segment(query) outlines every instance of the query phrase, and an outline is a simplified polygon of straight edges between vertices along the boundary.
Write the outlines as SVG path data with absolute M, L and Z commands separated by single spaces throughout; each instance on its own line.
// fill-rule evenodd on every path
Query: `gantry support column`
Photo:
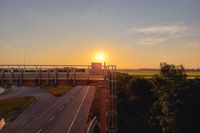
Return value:
M 39 82 L 38 83 L 40 87 L 41 85 L 41 80 L 42 76 L 41 71 L 42 73 L 42 68 L 40 68 L 39 71 Z
M 54 86 L 57 86 L 57 82 L 58 74 L 58 69 L 56 67 L 54 70 Z
M 86 74 L 87 72 L 87 85 L 91 84 L 90 83 L 89 72 L 90 74 L 90 67 L 88 66 L 87 70 Z
M 1 86 L 3 87 L 4 86 L 4 82 L 5 72 L 2 66 L 1 68 Z
M 73 68 L 74 78 L 73 82 L 73 86 L 76 86 L 76 68 Z
M 106 86 L 102 85 L 99 87 L 100 91 L 100 95 L 99 93 L 100 97 L 100 106 L 99 104 L 100 108 L 100 133 L 106 133 L 107 131 L 107 90 Z
M 50 75 L 50 71 L 51 70 L 47 69 L 47 75 L 46 86 L 49 86 L 49 81 Z
M 24 77 L 24 70 L 22 69 L 20 69 L 20 75 L 19 86 L 21 87 L 22 86 L 22 82 Z
M 108 90 L 108 98 L 109 102 L 108 107 L 108 133 L 116 133 L 117 131 L 117 118 L 116 103 L 116 86 L 117 88 L 116 84 L 117 80 L 116 82 L 116 66 L 111 66 L 111 69 L 109 70 L 110 72 Z
M 17 80 L 17 85 L 19 88 L 20 84 L 20 79 L 21 75 L 20 66 L 18 66 L 17 73 L 17 78 L 16 76 Z
M 11 75 L 10 79 L 10 83 L 12 87 L 14 75 L 14 71 L 11 67 L 10 72 L 10 77 Z
M 36 65 L 35 76 L 35 85 L 38 86 L 39 86 L 38 71 L 38 67 Z
M 67 73 L 66 78 L 66 83 L 68 86 L 69 82 L 69 75 L 70 71 L 68 67 L 67 69 Z

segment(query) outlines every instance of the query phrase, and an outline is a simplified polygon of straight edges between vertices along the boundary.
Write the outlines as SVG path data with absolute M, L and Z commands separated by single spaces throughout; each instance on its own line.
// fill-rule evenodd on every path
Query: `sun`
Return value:
M 98 54 L 97 57 L 96 57 L 99 62 L 105 62 L 105 55 L 103 54 Z

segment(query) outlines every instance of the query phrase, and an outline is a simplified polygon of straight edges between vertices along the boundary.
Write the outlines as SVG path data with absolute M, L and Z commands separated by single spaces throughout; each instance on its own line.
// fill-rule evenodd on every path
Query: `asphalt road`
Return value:
M 12 123 L 8 124 L 8 126 L 2 131 L 0 132 L 7 133 L 82 133 L 86 131 L 87 125 L 87 120 L 90 108 L 93 101 L 95 92 L 95 88 L 94 87 L 84 86 L 78 86 L 74 88 L 73 89 L 73 90 L 61 97 L 57 98 L 54 97 L 46 93 L 40 91 L 40 89 L 36 88 L 32 88 L 32 92 L 30 93 L 29 94 L 26 90 L 29 88 L 23 88 L 20 94 L 20 92 L 19 91 L 17 95 L 33 95 L 37 97 L 37 99 L 35 103 L 34 103 Z M 1 96 L 0 99 L 16 96 L 16 93 L 11 92 L 6 96 Z

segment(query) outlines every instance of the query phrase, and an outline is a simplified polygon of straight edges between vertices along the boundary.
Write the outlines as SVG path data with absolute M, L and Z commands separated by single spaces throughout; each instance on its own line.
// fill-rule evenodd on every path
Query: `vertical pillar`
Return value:
M 21 72 L 20 76 L 21 74 L 20 79 L 19 87 L 20 86 L 22 86 L 22 82 L 24 77 L 24 69 L 20 69 L 20 74 Z
M 108 86 L 107 84 L 108 88 L 108 93 L 107 91 L 108 95 L 108 102 L 107 107 L 108 111 L 107 124 L 108 133 L 111 133 L 112 132 L 111 128 L 112 120 L 111 114 L 112 110 L 112 97 L 111 99 L 112 91 L 112 66 L 109 66 L 108 71 L 109 69 L 108 80 Z
M 101 84 L 99 88 L 100 90 L 100 102 L 99 100 L 100 104 L 99 107 L 100 105 L 100 133 L 106 133 L 107 131 L 107 96 L 106 87 L 102 85 Z
M 87 71 L 87 85 L 89 85 L 90 81 L 89 76 L 90 78 L 90 66 L 88 66 Z
M 49 86 L 49 84 L 50 72 L 48 68 L 47 71 L 47 75 L 46 86 Z
M 114 66 L 111 66 L 111 69 L 109 73 L 110 77 L 109 75 L 109 83 L 108 87 L 109 85 L 108 94 L 109 101 L 108 112 L 108 133 L 116 133 L 117 131 L 117 123 L 116 114 L 117 116 L 116 107 L 116 66 L 112 65 Z
M 76 68 L 73 68 L 74 78 L 73 82 L 73 86 L 76 86 Z
M 35 74 L 35 85 L 38 86 L 38 70 L 36 65 Z
M 39 76 L 38 85 L 40 86 L 41 85 L 41 81 L 42 75 L 41 74 L 42 68 L 40 68 L 39 71 Z
M 4 86 L 4 74 L 5 72 L 2 66 L 1 69 L 1 86 Z
M 20 70 L 20 66 L 18 66 L 17 73 L 17 85 L 19 88 L 20 84 L 20 78 L 21 74 Z
M 73 86 L 73 68 L 71 66 L 69 69 L 69 84 Z M 70 74 L 71 74 L 71 75 L 70 76 Z
M 114 74 L 113 72 L 114 78 L 114 112 L 115 110 L 114 114 L 114 118 L 115 124 L 114 124 L 116 132 L 117 132 L 118 128 L 117 130 L 117 112 L 118 114 L 117 109 L 117 80 L 116 69 L 117 69 L 115 65 L 114 68 Z
M 11 67 L 10 72 L 10 83 L 12 86 L 13 83 L 14 71 Z
M 57 86 L 57 81 L 58 73 L 58 69 L 56 68 L 54 68 L 54 85 Z
M 66 82 L 68 86 L 69 82 L 68 84 L 69 77 L 69 73 L 70 71 L 68 67 L 67 69 L 67 73 Z

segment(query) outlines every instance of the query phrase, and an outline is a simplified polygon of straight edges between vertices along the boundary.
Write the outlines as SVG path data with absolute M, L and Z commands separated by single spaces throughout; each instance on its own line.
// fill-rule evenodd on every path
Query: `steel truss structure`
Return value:
M 116 96 L 117 91 L 117 87 L 116 72 L 116 65 L 109 65 L 111 66 L 106 66 L 106 69 L 105 67 L 107 74 L 106 73 L 107 77 L 107 101 L 106 99 L 107 103 L 107 132 L 110 133 L 116 133 L 117 131 L 117 115 L 116 102 L 117 94 Z

